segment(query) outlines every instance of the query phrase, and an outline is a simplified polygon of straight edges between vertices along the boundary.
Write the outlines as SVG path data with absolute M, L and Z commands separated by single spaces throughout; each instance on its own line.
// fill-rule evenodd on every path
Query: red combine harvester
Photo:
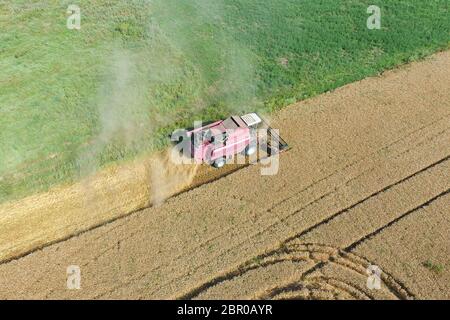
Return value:
M 249 156 L 255 154 L 258 150 L 263 150 L 267 157 L 283 151 L 288 148 L 287 143 L 278 136 L 257 113 L 251 113 L 241 116 L 232 116 L 224 120 L 217 121 L 204 126 L 188 131 L 183 134 L 183 140 L 189 145 L 184 147 L 184 151 L 188 150 L 187 154 L 198 163 L 207 163 L 217 168 L 223 167 L 226 163 L 228 159 L 232 158 L 239 153 Z

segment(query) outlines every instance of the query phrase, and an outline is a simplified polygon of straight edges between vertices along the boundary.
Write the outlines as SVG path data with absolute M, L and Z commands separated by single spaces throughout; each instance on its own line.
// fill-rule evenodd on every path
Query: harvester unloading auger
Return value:
M 193 159 L 198 163 L 207 163 L 217 168 L 223 167 L 229 159 L 233 158 L 238 154 L 242 154 L 250 157 L 259 151 L 258 155 L 258 159 L 266 158 L 285 151 L 289 148 L 288 144 L 280 137 L 276 130 L 270 127 L 266 121 L 256 113 L 251 113 L 241 116 L 232 116 L 224 120 L 220 120 L 201 127 L 187 131 L 181 136 L 184 143 L 183 147 L 184 153 Z

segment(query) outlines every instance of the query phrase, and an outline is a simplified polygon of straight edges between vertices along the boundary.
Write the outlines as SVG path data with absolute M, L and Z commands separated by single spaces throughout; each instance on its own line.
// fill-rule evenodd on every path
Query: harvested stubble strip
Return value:
M 57 187 L 45 193 L 34 195 L 24 199 L 6 203 L 0 206 L 0 262 L 21 256 L 46 245 L 69 237 L 151 205 L 156 204 L 190 186 L 198 169 L 198 165 L 174 165 L 169 158 L 169 152 L 165 151 L 131 163 L 111 166 L 73 185 Z

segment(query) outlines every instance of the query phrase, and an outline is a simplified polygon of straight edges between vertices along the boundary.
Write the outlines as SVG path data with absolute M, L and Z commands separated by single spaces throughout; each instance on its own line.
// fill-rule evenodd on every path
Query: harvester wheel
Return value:
M 245 154 L 246 156 L 250 156 L 254 154 L 257 150 L 256 146 L 257 145 L 252 144 L 248 145 L 245 149 Z
M 221 168 L 225 165 L 226 161 L 225 157 L 217 159 L 213 162 L 213 166 L 216 168 Z

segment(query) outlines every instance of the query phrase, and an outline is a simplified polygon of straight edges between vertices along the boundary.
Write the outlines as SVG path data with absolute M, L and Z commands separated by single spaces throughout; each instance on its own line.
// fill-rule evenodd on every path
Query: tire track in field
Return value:
M 290 241 L 303 236 L 320 227 L 329 223 L 333 220 L 340 216 L 345 214 L 351 210 L 371 199 L 376 197 L 383 193 L 388 191 L 397 186 L 407 181 L 412 179 L 417 176 L 450 160 L 450 154 L 444 158 L 430 165 L 425 167 L 418 171 L 402 179 L 379 190 L 362 199 L 339 211 L 335 213 L 327 218 L 312 226 L 285 240 Z
M 418 171 L 388 186 L 383 188 L 355 203 L 337 212 L 332 219 L 324 219 L 328 222 L 341 215 L 360 205 L 373 198 L 391 189 L 396 186 L 400 185 L 406 181 L 412 179 L 418 175 L 447 161 L 450 159 L 450 155 L 430 165 L 425 167 Z M 292 240 L 313 230 L 324 223 L 320 222 L 319 223 L 303 231 L 298 235 L 293 236 L 287 239 L 286 241 Z M 325 198 L 322 196 L 307 204 L 300 209 L 295 211 L 295 213 L 298 213 L 319 200 Z M 274 225 L 270 225 L 264 230 L 260 231 L 253 236 L 256 236 L 265 232 Z M 289 216 L 274 223 L 284 223 L 285 220 L 291 216 Z M 236 248 L 232 248 L 227 251 L 231 251 Z
M 346 247 L 342 251 L 350 254 L 356 250 L 358 246 L 367 241 L 368 241 L 388 228 L 399 222 L 414 213 L 431 205 L 435 202 L 449 194 L 450 194 L 450 188 L 436 195 L 412 209 L 402 214 L 398 217 L 374 231 L 364 236 Z M 402 298 L 408 298 L 408 296 L 412 298 L 416 296 L 411 293 L 405 284 L 398 280 L 396 280 L 394 285 L 401 286 L 402 290 L 408 293 L 408 295 Z M 383 270 L 383 274 L 389 275 L 390 281 L 385 281 L 385 285 L 389 285 L 389 282 L 391 282 L 391 290 L 392 288 L 392 279 L 395 279 L 387 271 Z M 332 261 L 329 261 L 319 265 L 317 265 L 317 269 L 324 268 L 326 264 L 332 263 Z
M 433 197 L 427 201 L 412 209 L 402 214 L 402 215 L 386 224 L 371 233 L 364 236 L 347 247 L 343 250 L 350 251 L 348 252 L 355 250 L 359 245 L 368 240 L 369 240 L 380 233 L 387 228 L 405 218 L 413 213 L 430 205 L 437 200 L 445 196 L 450 193 L 450 188 Z
M 258 261 L 262 260 L 263 262 L 254 263 L 255 258 L 248 261 L 234 270 L 211 280 L 192 290 L 176 298 L 179 299 L 195 299 L 212 288 L 229 281 L 242 276 L 251 270 L 262 268 L 288 260 L 293 262 L 312 260 L 315 264 L 303 273 L 300 278 L 282 285 L 276 285 L 270 288 L 265 288 L 263 292 L 256 294 L 255 298 L 262 299 L 272 299 L 286 292 L 307 291 L 310 298 L 320 298 L 310 291 L 325 285 L 331 278 L 322 275 L 316 276 L 312 276 L 328 264 L 337 264 L 367 277 L 367 275 L 360 270 L 372 265 L 368 260 L 366 264 L 359 263 L 353 267 L 348 266 L 349 262 L 353 264 L 358 260 L 365 259 L 352 253 L 358 245 L 370 239 L 389 227 L 413 213 L 430 205 L 437 200 L 449 194 L 450 189 L 447 189 L 414 208 L 404 213 L 397 218 L 384 225 L 380 228 L 364 236 L 343 249 L 328 247 L 318 244 L 288 244 L 299 237 L 286 240 L 279 249 L 270 252 L 256 257 Z M 383 283 L 389 290 L 393 294 L 400 299 L 411 299 L 415 297 L 401 281 L 395 279 L 390 273 L 383 270 L 382 277 Z M 336 293 L 346 293 L 357 299 L 363 296 L 373 298 L 357 287 L 340 279 L 335 279 L 349 289 L 334 287 Z M 314 254 L 326 252 L 329 256 L 325 259 L 314 259 Z M 282 259 L 272 258 L 281 253 L 285 253 L 289 257 Z M 294 256 L 299 252 L 307 252 L 309 256 Z M 354 294 L 354 290 L 360 293 L 359 297 Z M 297 298 L 305 298 L 298 294 Z M 307 248 L 302 250 L 302 245 Z M 319 250 L 325 248 L 329 250 Z M 328 252 L 335 251 L 331 254 Z
M 440 160 L 391 185 L 384 188 L 342 210 L 338 212 L 321 222 L 287 239 L 283 242 L 282 246 L 287 246 L 291 242 L 330 222 L 340 216 L 350 211 L 354 208 L 379 195 L 390 190 L 396 186 L 400 185 L 429 170 L 449 161 L 450 155 Z M 350 254 L 358 245 L 365 241 L 370 239 L 385 229 L 401 220 L 414 212 L 423 208 L 449 193 L 450 189 L 447 189 L 424 202 L 412 209 L 411 209 L 372 232 L 367 234 L 360 239 L 355 241 L 344 249 L 337 251 L 342 253 L 340 256 L 344 253 Z M 192 290 L 186 294 L 181 296 L 182 299 L 190 299 L 196 297 L 210 288 L 216 286 L 221 283 L 243 275 L 243 271 L 248 272 L 251 268 L 246 267 L 245 264 L 240 266 L 236 270 L 207 282 L 199 287 Z M 414 296 L 407 288 L 404 284 L 394 278 L 385 271 L 383 272 L 389 277 L 384 281 L 384 285 L 388 287 L 398 298 L 405 299 L 413 298 Z M 336 259 L 334 258 L 325 262 L 323 261 L 316 262 L 314 266 L 304 273 L 298 281 L 290 284 L 296 286 L 301 286 L 298 282 L 306 281 L 307 276 L 325 267 L 325 265 L 332 263 L 336 263 Z M 253 258 L 258 260 L 267 258 L 277 254 L 284 249 L 277 249 Z M 271 294 L 261 296 L 264 298 L 269 298 Z M 261 264 L 260 267 L 265 267 L 269 264 Z M 402 288 L 399 292 L 394 288 Z M 275 263 L 280 262 L 275 260 Z
M 323 182 L 347 169 L 348 169 L 365 160 L 379 154 L 384 151 L 414 136 L 414 134 L 419 133 L 424 130 L 435 126 L 442 121 L 445 124 L 449 122 L 450 114 L 446 114 L 440 118 L 418 128 L 380 148 L 375 151 L 364 156 L 357 160 L 352 162 L 328 175 L 320 179 L 309 185 L 305 188 L 294 194 L 276 203 L 270 208 L 268 209 L 269 213 L 282 204 L 294 198 L 299 194 L 309 189 L 322 182 Z M 444 130 L 433 136 L 433 138 L 441 135 L 450 129 L 450 127 L 446 127 Z M 396 155 L 399 156 L 410 150 L 408 148 L 407 150 Z M 351 179 L 346 182 L 347 183 L 351 182 L 354 179 Z M 361 175 L 367 172 L 371 168 L 366 171 L 362 172 Z M 419 142 L 416 146 L 421 144 Z M 359 177 L 360 176 L 356 176 L 355 179 Z
M 177 297 L 177 299 L 206 299 L 210 298 L 211 291 L 235 290 L 230 296 L 238 296 L 245 299 L 276 299 L 286 293 L 293 294 L 298 298 L 306 299 L 310 298 L 314 299 L 321 298 L 322 293 L 331 293 L 334 298 L 370 299 L 381 298 L 372 293 L 365 287 L 366 281 L 353 283 L 335 276 L 328 276 L 321 274 L 316 274 L 318 270 L 327 264 L 333 264 L 350 273 L 359 280 L 365 280 L 367 276 L 366 270 L 371 262 L 361 257 L 334 247 L 311 243 L 307 244 L 286 243 L 278 249 L 259 257 L 256 263 L 253 259 L 235 269 L 215 278 L 188 292 Z M 294 263 L 305 262 L 312 266 L 306 269 L 294 279 L 267 285 L 263 282 L 260 289 L 254 295 L 242 296 L 239 291 L 254 275 L 263 273 L 271 266 L 288 262 Z M 385 272 L 380 278 L 386 291 L 381 293 L 382 297 L 389 299 L 411 299 L 415 297 L 404 286 Z M 244 281 L 239 279 L 246 277 Z M 252 271 L 253 275 L 248 276 Z
M 417 175 L 446 161 L 450 158 L 450 155 L 430 165 L 425 167 L 418 171 L 398 181 L 383 188 L 338 212 L 332 217 L 325 219 L 327 221 L 344 213 L 372 198 L 408 180 L 413 178 Z M 338 188 L 338 187 L 346 184 L 354 178 L 342 182 L 331 191 L 316 198 L 290 214 L 286 217 L 278 219 L 274 224 L 283 223 L 289 218 L 324 199 L 331 194 L 333 194 Z M 210 242 L 220 238 L 224 234 L 226 234 L 227 230 L 224 231 L 212 238 L 207 240 L 190 251 L 185 252 L 173 260 L 181 259 L 184 257 L 188 257 L 201 248 L 206 246 Z M 132 282 L 138 282 L 145 278 L 149 274 L 155 272 L 163 266 L 159 265 L 146 273 L 137 276 L 130 280 Z M 412 137 L 412 132 L 404 137 L 397 139 L 397 141 L 381 148 L 373 153 L 375 154 L 379 153 L 386 149 L 389 145 L 391 147 L 401 142 L 405 141 L 406 137 Z M 98 299 L 113 293 L 123 286 L 118 286 L 96 297 Z M 354 164 L 363 163 L 365 159 L 369 158 L 374 155 L 372 154 L 355 162 L 351 165 L 346 166 L 346 168 L 352 168 Z M 271 224 L 251 237 L 258 236 L 275 225 Z M 194 272 L 209 262 L 205 262 L 189 272 Z M 303 189 L 304 190 L 311 188 L 319 182 L 316 182 Z M 222 255 L 237 248 L 233 247 L 222 253 Z M 341 170 L 337 170 L 332 176 L 339 174 L 343 174 Z M 268 212 L 272 212 L 276 207 L 272 207 L 266 210 Z M 313 226 L 307 229 L 307 233 L 312 230 L 317 226 Z M 156 288 L 152 293 L 156 293 L 160 288 Z M 434 123 L 442 121 L 442 118 L 441 118 Z M 429 127 L 429 124 L 422 127 L 425 128 Z M 389 157 L 396 157 L 396 153 Z M 416 133 L 424 129 L 414 131 Z M 421 140 L 420 140 L 415 142 L 420 144 Z M 175 282 L 178 280 L 174 279 L 171 283 Z M 370 169 L 365 169 L 365 171 L 370 170 Z M 320 221 L 318 225 L 322 224 Z M 302 232 L 304 235 L 306 232 Z

